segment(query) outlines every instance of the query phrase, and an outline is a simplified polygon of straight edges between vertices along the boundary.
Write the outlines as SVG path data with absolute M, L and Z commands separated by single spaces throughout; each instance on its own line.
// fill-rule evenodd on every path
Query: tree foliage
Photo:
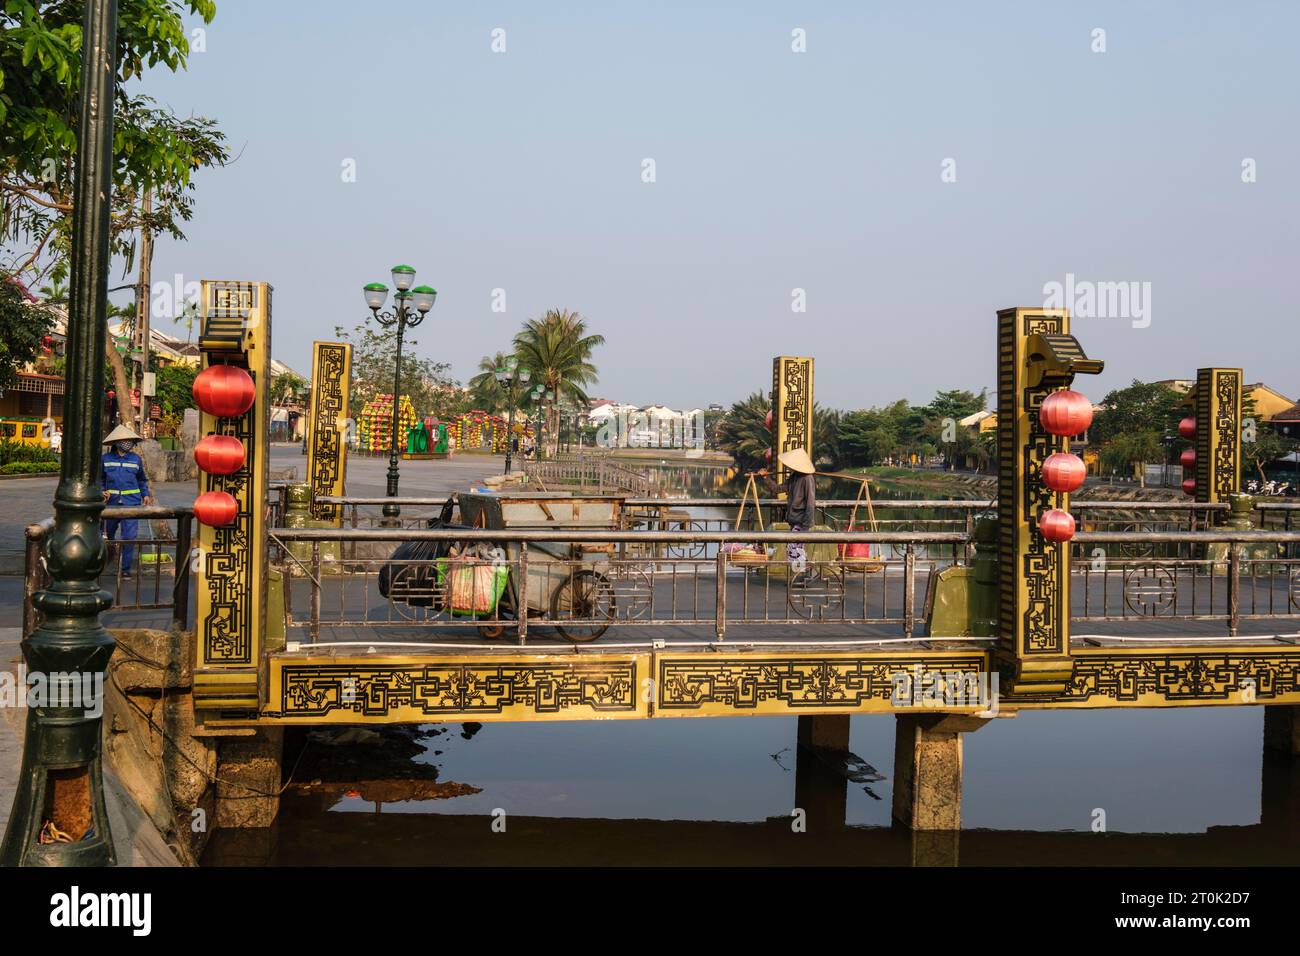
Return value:
M 514 339 L 515 352 L 521 366 L 529 368 L 533 376 L 533 381 L 553 393 L 555 399 L 547 408 L 546 435 L 553 450 L 558 448 L 560 403 L 567 403 L 584 407 L 590 402 L 584 388 L 597 380 L 597 369 L 591 360 L 594 350 L 605 342 L 603 335 L 588 333 L 586 318 L 575 311 L 551 309 L 539 319 L 528 319 Z
M 9 271 L 34 281 L 50 275 L 56 282 L 66 277 L 71 243 L 74 162 L 82 48 L 82 3 L 71 0 L 3 0 L 0 17 L 0 233 L 16 248 Z M 210 23 L 216 11 L 213 0 L 119 0 L 113 187 L 110 234 L 112 252 L 124 260 L 124 271 L 131 270 L 137 232 L 142 227 L 180 239 L 193 211 L 193 173 L 198 169 L 229 161 L 224 135 L 210 118 L 178 116 L 146 96 L 127 91 L 126 82 L 159 65 L 175 72 L 185 67 L 190 49 L 183 19 L 187 13 Z M 151 193 L 151 208 L 145 210 L 144 194 Z
M 52 312 L 39 303 L 32 302 L 17 283 L 9 276 L 0 277 L 0 389 L 10 388 L 16 381 L 18 373 L 24 366 L 38 358 L 41 339 L 53 329 L 55 317 Z
M 353 346 L 350 412 L 354 418 L 358 417 L 364 404 L 380 395 L 391 394 L 394 382 L 394 363 L 396 348 L 396 328 L 386 328 L 369 316 L 364 322 L 349 331 L 336 327 L 336 336 L 342 341 L 350 342 Z M 400 388 L 400 393 L 408 396 L 417 414 L 447 418 L 464 409 L 465 402 L 459 384 L 448 374 L 451 365 L 416 356 L 417 341 L 408 332 L 404 336 Z

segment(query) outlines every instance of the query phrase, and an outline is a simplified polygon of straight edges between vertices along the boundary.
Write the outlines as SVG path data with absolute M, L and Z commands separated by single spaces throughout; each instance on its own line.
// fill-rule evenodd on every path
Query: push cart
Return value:
M 589 642 L 601 636 L 617 618 L 615 590 L 609 576 L 614 543 L 530 542 L 527 550 L 526 607 L 522 613 L 545 615 L 561 635 L 572 642 Z M 523 492 L 498 494 L 462 493 L 459 498 L 461 524 L 491 530 L 619 530 L 624 500 L 621 496 L 585 496 L 550 492 L 534 493 Z M 495 619 L 478 624 L 481 636 L 499 639 L 520 615 L 520 583 L 517 579 L 521 550 L 519 542 L 501 541 L 511 574 L 498 604 Z

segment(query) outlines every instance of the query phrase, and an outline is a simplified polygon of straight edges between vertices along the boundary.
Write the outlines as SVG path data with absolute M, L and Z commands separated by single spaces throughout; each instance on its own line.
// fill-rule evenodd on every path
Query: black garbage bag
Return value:
M 390 556 L 389 562 L 380 567 L 378 585 L 381 596 L 415 607 L 431 607 L 437 605 L 439 596 L 435 560 L 446 557 L 452 542 L 444 540 L 438 541 L 417 540 L 401 543 Z M 428 520 L 425 526 L 431 529 L 470 530 L 468 526 L 452 523 L 451 518 L 455 505 L 454 498 L 449 498 L 439 516 Z

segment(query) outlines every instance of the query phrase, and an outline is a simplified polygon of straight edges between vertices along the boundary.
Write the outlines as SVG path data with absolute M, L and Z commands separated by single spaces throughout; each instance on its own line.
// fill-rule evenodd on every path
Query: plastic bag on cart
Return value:
M 446 564 L 447 600 L 452 616 L 480 618 L 490 616 L 494 613 L 509 581 L 509 568 L 502 549 L 485 545 L 471 546 L 463 553 L 453 555 Z
M 398 546 L 379 571 L 378 586 L 381 595 L 388 599 L 416 607 L 431 607 L 438 603 L 441 592 L 442 575 L 439 560 L 447 557 L 452 542 L 419 540 L 405 542 Z M 451 523 L 455 502 L 450 497 L 438 517 L 429 519 L 426 524 L 428 529 L 471 530 L 467 526 Z

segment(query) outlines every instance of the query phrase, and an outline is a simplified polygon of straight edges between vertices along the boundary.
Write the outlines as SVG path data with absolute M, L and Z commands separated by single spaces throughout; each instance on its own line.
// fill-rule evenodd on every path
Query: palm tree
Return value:
M 61 280 L 54 280 L 49 284 L 42 286 L 39 291 L 41 295 L 48 304 L 66 304 L 68 298 L 69 290 L 67 283 Z
M 509 398 L 506 391 L 496 377 L 496 370 L 504 366 L 511 356 L 503 352 L 497 352 L 490 356 L 483 356 L 478 364 L 479 372 L 469 380 L 468 386 L 476 408 L 501 414 L 509 412 Z M 516 394 L 519 400 L 523 399 L 523 394 Z M 517 393 L 521 390 L 516 386 Z
M 586 319 L 578 313 L 567 310 L 548 310 L 542 318 L 528 320 L 513 341 L 520 364 L 532 371 L 535 380 L 554 396 L 547 409 L 547 427 L 548 443 L 553 451 L 558 449 L 558 419 L 560 403 L 566 400 L 584 407 L 590 402 L 584 388 L 597 380 L 597 370 L 590 360 L 593 350 L 605 342 L 603 335 L 587 333 Z
M 741 471 L 754 471 L 767 465 L 766 454 L 772 443 L 772 435 L 765 420 L 772 407 L 769 398 L 762 392 L 755 392 L 743 400 L 735 403 L 716 426 L 717 445 L 731 455 Z

